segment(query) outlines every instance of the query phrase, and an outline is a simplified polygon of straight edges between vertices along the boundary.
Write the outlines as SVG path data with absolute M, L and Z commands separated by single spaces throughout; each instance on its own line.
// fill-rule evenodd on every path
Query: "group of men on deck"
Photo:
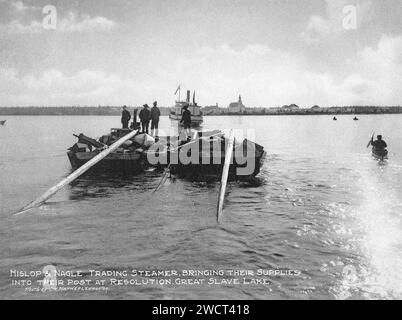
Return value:
M 158 136 L 159 119 L 161 114 L 156 101 L 154 101 L 152 109 L 149 108 L 148 104 L 144 104 L 142 108 L 139 113 L 139 117 L 141 125 L 141 129 L 143 133 L 149 134 L 149 126 L 151 122 L 152 136 Z M 130 119 L 131 119 L 131 115 L 126 106 L 123 106 L 121 121 L 123 129 L 128 128 Z M 133 119 L 135 124 L 137 121 L 137 109 L 134 110 L 134 115 Z
M 149 108 L 148 104 L 144 104 L 142 109 L 140 110 L 139 115 L 141 126 L 142 133 L 146 133 L 149 134 L 149 125 L 151 121 L 151 135 L 157 137 L 158 135 L 159 121 L 161 113 L 157 105 L 157 101 L 154 101 L 152 109 Z M 183 108 L 182 118 L 180 122 L 183 126 L 187 137 L 191 137 L 191 113 L 188 109 L 188 105 L 185 105 Z M 123 106 L 121 121 L 123 129 L 129 129 L 129 122 L 131 118 L 131 115 L 126 106 Z M 137 109 L 134 109 L 134 113 L 133 118 L 134 126 L 137 121 Z

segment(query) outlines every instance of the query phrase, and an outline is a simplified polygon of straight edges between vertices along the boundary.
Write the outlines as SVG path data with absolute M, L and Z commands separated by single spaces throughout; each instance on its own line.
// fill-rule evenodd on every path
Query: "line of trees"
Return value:
M 302 108 L 291 110 L 280 108 L 248 108 L 241 114 L 246 115 L 298 115 L 321 114 L 398 114 L 402 113 L 402 107 L 398 106 L 392 107 L 387 107 L 354 106 L 350 107 L 310 108 Z M 39 107 L 32 106 L 28 107 L 0 107 L 0 115 L 72 115 L 79 115 L 77 116 L 92 115 L 117 116 L 121 115 L 122 109 L 121 107 L 110 106 L 88 107 L 71 106 L 63 107 Z M 230 113 L 227 108 L 216 108 L 214 110 L 204 111 L 205 115 L 236 115 L 239 113 Z M 168 115 L 170 112 L 170 108 L 164 107 L 160 107 L 161 115 Z M 140 107 L 127 107 L 131 113 L 135 108 L 140 109 Z

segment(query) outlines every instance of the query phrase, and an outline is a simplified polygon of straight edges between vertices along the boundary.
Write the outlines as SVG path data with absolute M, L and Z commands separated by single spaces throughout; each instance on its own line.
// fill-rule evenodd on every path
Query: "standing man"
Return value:
M 184 109 L 180 123 L 182 123 L 186 134 L 187 135 L 187 139 L 188 141 L 190 137 L 191 139 L 191 113 L 188 109 L 188 107 L 190 106 L 186 105 L 182 108 Z
M 155 101 L 151 110 L 151 128 L 152 136 L 157 137 L 158 135 L 158 127 L 160 115 L 161 114 L 159 109 L 157 106 L 157 102 Z
M 129 122 L 131 118 L 131 115 L 129 111 L 128 111 L 126 106 L 123 106 L 122 116 L 121 118 L 122 128 L 127 130 Z
M 131 124 L 131 129 L 137 130 L 140 129 L 140 125 L 137 121 L 137 115 L 138 111 L 137 108 L 134 108 L 133 114 L 133 118 L 132 118 L 133 120 Z
M 139 114 L 139 117 L 141 122 L 142 128 L 142 132 L 145 133 L 149 134 L 149 122 L 151 118 L 151 113 L 148 105 L 146 104 L 145 103 Z

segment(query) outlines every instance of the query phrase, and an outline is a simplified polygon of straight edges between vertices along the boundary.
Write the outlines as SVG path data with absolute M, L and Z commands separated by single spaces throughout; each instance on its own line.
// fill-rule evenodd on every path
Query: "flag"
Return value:
M 174 94 L 176 95 L 179 90 L 180 90 L 181 86 L 180 84 Z

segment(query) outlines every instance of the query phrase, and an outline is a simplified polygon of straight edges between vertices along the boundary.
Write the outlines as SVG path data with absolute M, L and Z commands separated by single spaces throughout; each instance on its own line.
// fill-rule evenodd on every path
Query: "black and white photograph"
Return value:
M 402 0 L 0 0 L 0 300 L 129 300 L 150 302 L 144 310 L 151 317 L 239 316 L 246 319 L 257 313 L 252 302 L 275 300 L 401 300 L 402 289 Z M 180 301 L 194 302 L 193 306 L 180 306 Z

